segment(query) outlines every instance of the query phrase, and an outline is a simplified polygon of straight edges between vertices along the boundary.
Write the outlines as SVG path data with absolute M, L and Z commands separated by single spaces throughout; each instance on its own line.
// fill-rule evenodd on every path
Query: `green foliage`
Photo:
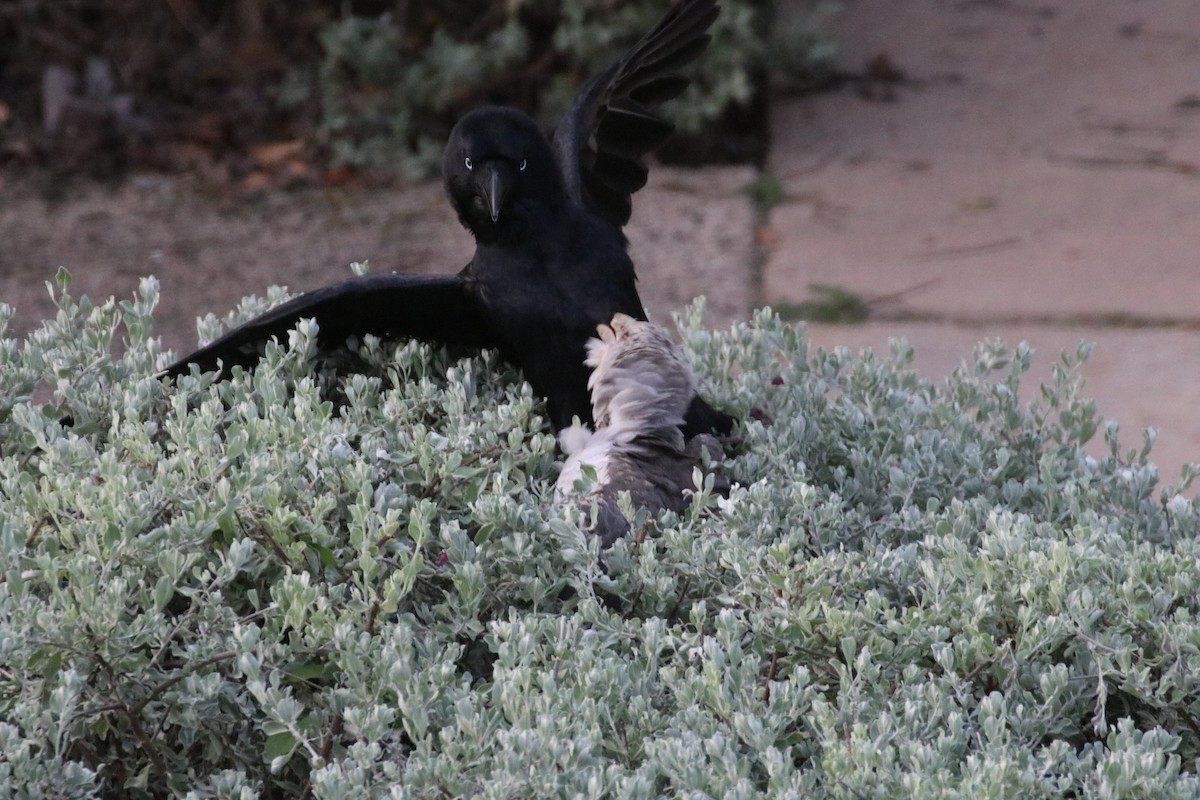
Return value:
M 325 26 L 320 37 L 325 55 L 319 67 L 318 83 L 321 102 L 321 130 L 330 145 L 333 162 L 352 166 L 396 169 L 421 177 L 435 172 L 448 128 L 437 123 L 457 114 L 462 100 L 483 88 L 485 82 L 515 69 L 528 56 L 528 33 L 511 17 L 477 44 L 458 42 L 442 31 L 434 31 L 428 44 L 419 53 L 404 53 L 400 31 L 388 13 L 375 20 L 352 16 Z
M 778 311 L 784 319 L 795 321 L 802 320 L 814 322 L 842 324 L 865 322 L 870 315 L 870 304 L 858 295 L 840 286 L 821 284 L 809 284 L 809 290 L 813 299 L 798 303 L 788 303 L 780 305 Z
M 752 182 L 745 189 L 747 196 L 753 201 L 760 212 L 764 215 L 786 199 L 787 186 L 778 176 L 771 172 L 765 170 Z
M 655 24 L 670 4 L 604 0 L 578 0 L 568 3 L 526 0 L 480 7 L 467 3 L 444 5 L 412 4 L 406 19 L 398 20 L 388 13 L 376 18 L 349 16 L 326 25 L 319 36 L 325 54 L 315 73 L 293 72 L 284 93 L 298 103 L 311 91 L 321 100 L 321 131 L 336 162 L 362 167 L 396 169 L 421 177 L 434 173 L 450 126 L 463 112 L 486 101 L 512 103 L 552 123 L 562 113 L 583 80 L 607 66 Z M 713 42 L 691 72 L 695 82 L 669 112 L 681 130 L 696 133 L 731 107 L 746 106 L 754 98 L 758 76 L 767 65 L 798 65 L 824 53 L 811 27 L 783 26 L 791 34 L 769 38 L 771 4 L 763 2 L 726 3 L 712 29 Z
M 889 357 L 809 350 L 802 331 L 765 312 L 725 333 L 703 331 L 699 306 L 682 323 L 685 348 L 716 404 L 773 421 L 749 423 L 728 468 L 738 485 L 726 499 L 699 489 L 687 513 L 662 515 L 643 541 L 621 541 L 605 555 L 552 500 L 556 450 L 529 389 L 488 355 L 462 359 L 423 344 L 362 342 L 359 370 L 337 372 L 315 357 L 311 322 L 268 351 L 260 368 L 222 383 L 194 374 L 169 387 L 150 376 L 168 360 L 151 334 L 157 286 L 148 279 L 130 302 L 70 300 L 61 274 L 58 315 L 23 342 L 0 338 L 0 791 L 14 797 L 659 797 L 1196 797 L 1200 751 L 1200 507 L 1177 488 L 1161 488 L 1146 447 L 1124 453 L 1110 424 L 1102 457 L 1080 449 L 1099 429 L 1093 405 L 1078 393 L 1079 355 L 1064 358 L 1035 403 L 1017 400 L 1031 352 L 990 342 L 942 386 L 923 381 L 906 367 L 912 353 L 900 342 Z

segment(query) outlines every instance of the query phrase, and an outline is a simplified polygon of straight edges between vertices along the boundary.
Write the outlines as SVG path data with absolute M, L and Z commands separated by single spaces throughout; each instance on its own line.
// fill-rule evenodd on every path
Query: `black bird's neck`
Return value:
M 563 218 L 567 211 L 568 199 L 564 196 L 556 202 L 548 202 L 531 199 L 523 199 L 507 208 L 498 220 L 493 221 L 487 216 L 464 220 L 474 236 L 478 246 L 496 246 L 508 249 L 526 250 L 537 249 L 540 244 L 557 238 L 556 234 L 563 233 Z

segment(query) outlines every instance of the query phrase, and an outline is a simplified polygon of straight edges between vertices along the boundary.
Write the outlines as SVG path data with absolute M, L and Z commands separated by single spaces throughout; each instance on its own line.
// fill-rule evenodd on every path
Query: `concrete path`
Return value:
M 1200 3 L 1184 0 L 1097 3 L 907 0 L 846 0 L 830 34 L 840 47 L 839 68 L 860 74 L 872 59 L 903 74 L 900 84 L 850 84 L 835 93 L 773 100 L 771 170 L 786 186 L 785 199 L 769 213 L 766 241 L 773 243 L 762 272 L 762 301 L 775 304 L 807 300 L 812 285 L 837 286 L 872 304 L 873 321 L 863 326 L 810 326 L 811 338 L 820 345 L 868 346 L 886 351 L 888 337 L 904 336 L 917 349 L 917 368 L 934 379 L 949 374 L 982 338 L 1027 341 L 1037 349 L 1035 377 L 1046 377 L 1059 352 L 1087 339 L 1098 346 L 1083 375 L 1102 415 L 1121 422 L 1122 442 L 1136 447 L 1142 427 L 1153 426 L 1161 433 L 1152 457 L 1170 480 L 1184 461 L 1200 460 L 1200 95 Z

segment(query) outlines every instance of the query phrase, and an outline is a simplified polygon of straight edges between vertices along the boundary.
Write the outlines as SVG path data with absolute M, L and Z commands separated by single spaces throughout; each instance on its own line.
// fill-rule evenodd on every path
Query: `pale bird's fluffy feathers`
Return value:
M 569 426 L 560 435 L 560 446 L 569 457 L 556 484 L 556 494 L 560 501 L 576 500 L 587 517 L 594 502 L 598 511 L 594 530 L 606 546 L 628 532 L 628 524 L 618 509 L 619 492 L 628 491 L 634 506 L 656 511 L 667 508 L 681 512 L 688 502 L 686 491 L 693 487 L 693 469 L 724 458 L 720 446 L 712 436 L 700 435 L 686 443 L 679 427 L 696 388 L 696 378 L 663 329 L 618 313 L 609 325 L 598 325 L 598 337 L 588 341 L 586 363 L 593 370 L 588 382 L 596 428 L 594 432 L 581 425 Z M 596 472 L 596 481 L 586 494 L 579 496 L 574 484 L 582 478 L 585 464 Z
M 598 325 L 599 338 L 589 339 L 585 364 L 593 369 L 587 385 L 591 392 L 593 415 L 597 430 L 606 429 L 615 440 L 632 441 L 636 436 L 658 431 L 670 436 L 677 449 L 682 449 L 683 439 L 679 429 L 696 388 L 695 377 L 663 329 L 618 312 L 609 325 Z

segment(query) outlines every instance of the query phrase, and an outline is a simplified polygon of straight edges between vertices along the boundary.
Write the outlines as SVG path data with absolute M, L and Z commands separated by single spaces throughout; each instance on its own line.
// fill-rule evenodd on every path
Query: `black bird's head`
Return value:
M 479 238 L 493 239 L 503 230 L 529 217 L 529 211 L 551 211 L 568 200 L 551 146 L 532 118 L 516 109 L 492 106 L 474 110 L 462 117 L 451 132 L 443 157 L 443 174 L 446 190 L 461 222 Z

